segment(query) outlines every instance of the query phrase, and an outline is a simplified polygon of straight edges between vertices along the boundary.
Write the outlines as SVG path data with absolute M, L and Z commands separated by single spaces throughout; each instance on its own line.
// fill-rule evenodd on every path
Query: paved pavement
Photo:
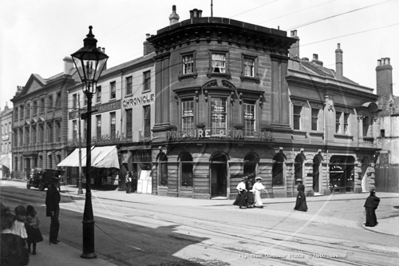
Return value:
M 30 261 L 29 265 L 35 265 L 48 266 L 57 265 L 62 266 L 79 265 L 83 266 L 90 265 L 116 265 L 100 258 L 92 259 L 84 259 L 80 257 L 82 251 L 69 246 L 61 242 L 56 245 L 50 245 L 45 241 L 38 245 L 37 255 L 30 255 Z M 233 201 L 224 199 L 216 200 L 209 200 L 193 199 L 187 198 L 183 200 L 179 198 L 169 197 L 162 197 L 161 201 L 160 196 L 134 193 L 126 195 L 124 191 L 110 190 L 106 191 L 92 190 L 92 199 L 111 199 L 117 201 L 145 202 L 162 205 L 185 206 L 231 206 Z M 399 217 L 389 217 L 391 218 L 379 219 L 379 224 L 375 227 L 364 227 L 365 230 L 373 231 L 377 233 L 399 236 Z M 354 194 L 334 194 L 326 196 L 307 197 L 308 202 L 332 200 L 348 200 L 365 199 L 368 195 L 365 193 Z M 85 197 L 85 194 L 78 194 L 78 190 L 76 186 L 66 186 L 61 186 L 61 191 L 63 196 Z M 272 199 L 263 199 L 264 203 L 270 204 L 295 202 L 296 198 L 276 198 Z M 381 199 L 386 198 L 399 197 L 399 193 L 380 193 L 377 194 Z M 16 182 L 9 179 L 7 182 Z M 44 239 L 48 239 L 48 236 L 44 236 Z

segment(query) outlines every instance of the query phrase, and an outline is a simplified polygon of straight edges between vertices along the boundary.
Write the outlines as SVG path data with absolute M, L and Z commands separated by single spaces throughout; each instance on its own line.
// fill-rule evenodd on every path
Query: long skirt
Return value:
M 245 191 L 243 191 L 237 195 L 236 199 L 233 204 L 234 205 L 236 205 L 240 207 L 240 208 L 242 207 L 246 207 L 247 205 L 247 195 Z
M 247 194 L 247 203 L 248 207 L 254 207 L 255 201 L 254 194 L 252 192 L 248 191 Z
M 255 192 L 255 207 L 263 207 L 263 203 L 261 199 L 261 195 L 260 197 L 261 192 L 257 190 Z
M 375 208 L 366 208 L 366 221 L 365 226 L 373 227 L 377 225 L 378 224 L 377 219 L 375 212 Z
M 42 242 L 43 240 L 42 234 L 39 228 L 35 228 L 31 226 L 26 226 L 27 236 L 28 234 L 27 242 L 30 243 L 35 243 Z

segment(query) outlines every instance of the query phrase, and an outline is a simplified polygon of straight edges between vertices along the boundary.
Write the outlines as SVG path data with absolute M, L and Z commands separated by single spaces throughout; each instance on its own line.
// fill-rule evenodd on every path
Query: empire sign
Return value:
M 194 139 L 214 138 L 216 137 L 220 138 L 241 139 L 253 139 L 267 141 L 272 141 L 274 140 L 272 131 L 251 131 L 247 132 L 242 130 L 225 130 L 221 129 L 217 130 L 213 129 L 191 129 L 193 130 L 175 131 L 168 131 L 166 136 L 168 140 Z

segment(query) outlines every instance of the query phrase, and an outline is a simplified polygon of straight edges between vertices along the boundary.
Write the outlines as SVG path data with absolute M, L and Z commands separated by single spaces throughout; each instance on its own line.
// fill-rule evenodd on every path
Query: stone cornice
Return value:
M 354 96 L 358 98 L 360 97 L 369 101 L 377 101 L 379 96 L 366 91 L 361 91 L 361 87 L 357 90 L 352 86 L 346 86 L 345 84 L 337 82 L 337 83 L 328 82 L 325 79 L 321 80 L 317 80 L 310 78 L 305 78 L 299 77 L 292 75 L 287 75 L 286 78 L 289 88 L 290 84 L 308 88 L 313 88 L 317 87 L 317 89 L 324 90 L 326 94 L 337 94 L 341 95 L 342 94 Z
M 285 31 L 277 30 L 224 18 L 206 17 L 202 17 L 189 20 L 183 21 L 159 30 L 157 35 L 153 35 L 147 40 L 154 45 L 157 54 L 161 54 L 172 50 L 179 47 L 193 43 L 209 43 L 211 42 L 222 43 L 255 49 L 286 57 L 291 44 L 295 43 L 296 39 L 287 37 Z

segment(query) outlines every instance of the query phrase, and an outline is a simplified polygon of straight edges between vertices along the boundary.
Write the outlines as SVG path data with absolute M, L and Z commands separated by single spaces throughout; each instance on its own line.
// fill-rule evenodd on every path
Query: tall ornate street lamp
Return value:
M 99 78 L 106 65 L 108 58 L 109 57 L 97 47 L 97 41 L 92 33 L 92 26 L 89 26 L 89 32 L 84 40 L 84 47 L 71 55 L 76 68 L 83 84 L 83 91 L 87 98 L 87 112 L 81 116 L 87 120 L 86 149 L 86 167 L 85 171 L 86 179 L 86 192 L 85 205 L 83 217 L 83 252 L 81 256 L 83 258 L 96 258 L 94 246 L 94 220 L 92 204 L 90 183 L 91 179 L 90 173 L 91 169 L 91 114 L 96 111 L 92 111 L 92 98 L 96 91 Z

